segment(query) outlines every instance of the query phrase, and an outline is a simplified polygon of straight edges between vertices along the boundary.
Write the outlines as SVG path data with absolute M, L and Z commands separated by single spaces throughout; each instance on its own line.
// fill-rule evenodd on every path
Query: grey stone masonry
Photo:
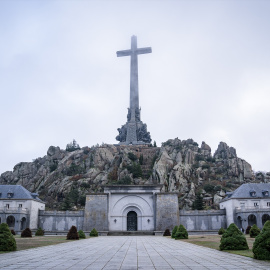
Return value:
M 78 230 L 83 229 L 84 217 L 84 211 L 48 211 L 40 210 L 39 213 L 39 227 L 40 227 L 47 232 L 51 232 L 68 231 L 71 227 L 72 226 L 76 226 Z
M 84 229 L 85 231 L 89 231 L 93 229 L 94 228 L 99 231 L 108 231 L 108 195 L 106 194 L 95 194 L 91 195 L 91 194 L 86 196 L 85 212 L 84 221 Z
M 195 210 L 189 211 L 181 210 L 180 213 L 180 224 L 184 225 L 185 227 L 188 231 L 218 231 L 221 227 L 226 228 L 227 228 L 226 221 L 226 211 L 224 210 L 199 210 L 201 211 Z
M 156 195 L 156 231 L 163 231 L 168 228 L 168 229 L 172 230 L 174 226 L 179 225 L 179 214 L 178 201 L 178 197 L 177 193 L 159 193 L 157 194 Z

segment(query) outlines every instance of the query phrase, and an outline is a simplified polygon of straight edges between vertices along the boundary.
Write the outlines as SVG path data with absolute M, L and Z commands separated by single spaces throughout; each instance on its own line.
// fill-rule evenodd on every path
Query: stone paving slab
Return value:
M 134 269 L 147 270 L 164 270 L 169 269 L 194 270 L 209 269 L 213 270 L 234 269 L 270 269 L 270 262 L 259 261 L 254 259 L 198 246 L 164 237 L 150 236 L 112 236 L 93 238 L 32 249 L 0 254 L 0 269 L 39 269 L 43 270 L 54 269 L 60 270 L 69 269 L 84 270 L 82 269 L 97 270 L 103 269 L 106 270 L 130 270 Z

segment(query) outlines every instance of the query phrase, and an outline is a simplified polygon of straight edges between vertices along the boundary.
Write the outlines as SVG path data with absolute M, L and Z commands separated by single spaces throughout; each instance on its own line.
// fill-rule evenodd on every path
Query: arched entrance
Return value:
M 262 225 L 264 225 L 267 220 L 270 220 L 270 216 L 268 214 L 264 214 L 262 217 Z
M 7 218 L 7 222 L 8 226 L 13 228 L 15 225 L 15 220 L 14 216 L 8 216 Z
M 249 226 L 253 226 L 255 223 L 257 226 L 256 216 L 253 214 L 252 214 L 248 216 L 248 224 Z
M 26 219 L 24 216 L 21 220 L 21 230 L 24 230 L 26 227 Z
M 137 231 L 137 213 L 134 211 L 129 211 L 127 215 L 127 231 Z

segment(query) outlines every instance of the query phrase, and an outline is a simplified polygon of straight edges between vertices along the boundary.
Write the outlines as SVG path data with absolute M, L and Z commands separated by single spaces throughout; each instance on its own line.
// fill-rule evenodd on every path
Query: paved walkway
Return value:
M 113 236 L 109 237 L 101 237 L 93 238 L 44 247 L 8 253 L 4 254 L 0 254 L 0 269 L 64 269 L 89 269 L 93 270 L 102 269 L 112 270 L 121 269 L 143 269 L 147 270 L 158 269 L 162 270 L 169 269 L 195 269 L 193 270 L 209 269 L 213 270 L 220 269 L 270 269 L 270 263 L 232 254 L 198 246 L 180 241 L 176 241 L 165 237 L 145 236 Z

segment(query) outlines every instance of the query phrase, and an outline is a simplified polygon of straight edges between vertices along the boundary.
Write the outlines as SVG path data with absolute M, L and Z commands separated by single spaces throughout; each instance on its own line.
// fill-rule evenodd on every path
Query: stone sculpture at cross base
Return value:
M 117 54 L 118 57 L 125 56 L 131 56 L 130 84 L 130 107 L 128 108 L 127 121 L 121 128 L 118 128 L 119 135 L 115 138 L 120 142 L 118 143 L 124 145 L 135 144 L 133 145 L 150 144 L 151 142 L 151 137 L 149 132 L 147 132 L 147 125 L 142 122 L 140 118 L 140 114 L 141 110 L 139 107 L 139 101 L 138 78 L 138 54 L 142 54 L 151 53 L 152 51 L 151 47 L 143 48 L 137 48 L 137 40 L 136 36 L 132 36 L 131 41 L 131 50 L 118 51 Z

